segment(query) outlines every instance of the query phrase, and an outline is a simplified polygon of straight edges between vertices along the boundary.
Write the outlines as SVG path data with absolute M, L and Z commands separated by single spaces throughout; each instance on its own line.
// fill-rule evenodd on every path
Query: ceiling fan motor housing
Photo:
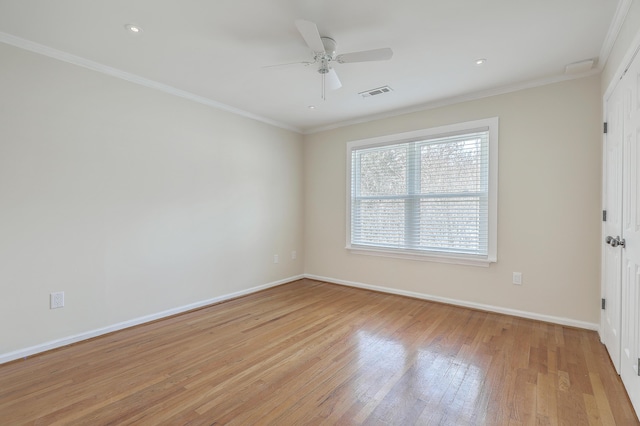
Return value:
M 324 52 L 319 52 L 316 56 L 316 60 L 320 62 L 320 65 L 317 71 L 321 74 L 326 74 L 330 72 L 329 62 L 334 60 L 335 56 L 337 43 L 332 39 L 328 37 L 321 37 L 322 42 L 325 50 Z

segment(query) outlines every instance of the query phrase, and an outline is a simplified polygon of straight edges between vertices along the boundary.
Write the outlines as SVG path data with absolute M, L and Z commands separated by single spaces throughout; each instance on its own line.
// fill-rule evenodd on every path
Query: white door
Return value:
M 640 313 L 640 210 L 637 203 L 640 198 L 640 174 L 637 169 L 640 164 L 640 101 L 639 93 L 640 89 L 640 56 L 637 56 L 621 81 L 623 92 L 624 123 L 623 174 L 623 236 L 625 244 L 621 251 L 623 265 L 622 274 L 621 359 L 620 374 L 636 411 L 640 414 Z
M 613 247 L 604 241 L 608 237 L 616 237 L 622 235 L 623 143 L 623 120 L 624 114 L 622 88 L 620 82 L 606 104 L 608 130 L 606 136 L 603 153 L 603 208 L 606 212 L 606 220 L 603 225 L 603 237 L 602 297 L 605 305 L 601 317 L 601 338 L 608 350 L 616 371 L 620 374 L 620 357 L 621 285 L 622 251 L 619 247 Z

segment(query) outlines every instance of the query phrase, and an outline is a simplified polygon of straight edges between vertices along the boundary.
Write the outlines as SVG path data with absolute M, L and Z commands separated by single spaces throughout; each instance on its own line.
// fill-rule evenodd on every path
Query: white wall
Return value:
M 303 232 L 302 137 L 297 134 L 9 46 L 0 43 L 0 257 L 0 355 L 37 345 L 296 276 L 303 273 Z M 49 310 L 49 292 L 65 291 L 66 307 Z M 298 250 L 298 260 L 290 260 L 290 251 Z M 274 253 L 280 254 L 280 264 L 273 264 Z
M 601 105 L 599 76 L 584 78 L 361 124 L 309 135 L 305 139 L 305 233 L 305 273 L 338 281 L 346 281 L 410 292 L 564 319 L 595 327 L 599 320 L 601 152 Z M 348 141 L 485 118 L 500 117 L 499 163 L 498 262 L 485 268 L 350 254 L 345 248 L 346 216 L 346 145 Z M 523 272 L 523 286 L 516 286 L 511 283 L 513 271 Z

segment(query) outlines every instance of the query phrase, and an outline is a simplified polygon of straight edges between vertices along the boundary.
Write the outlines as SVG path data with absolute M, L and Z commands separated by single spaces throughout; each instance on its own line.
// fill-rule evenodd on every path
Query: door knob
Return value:
M 613 237 L 609 236 L 607 236 L 605 240 L 606 245 L 607 244 L 610 244 L 613 239 Z
M 620 239 L 620 237 L 618 236 L 614 238 L 609 236 L 607 236 L 605 241 L 613 247 L 617 247 L 620 246 L 624 248 L 626 247 L 626 243 L 625 239 Z

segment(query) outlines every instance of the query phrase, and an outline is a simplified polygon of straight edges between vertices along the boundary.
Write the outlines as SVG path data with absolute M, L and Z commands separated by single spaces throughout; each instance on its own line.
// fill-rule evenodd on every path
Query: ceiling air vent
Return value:
M 593 68 L 594 64 L 594 59 L 588 59 L 581 61 L 577 62 L 566 65 L 565 70 L 565 74 L 578 74 L 589 71 Z
M 365 98 L 378 95 L 385 93 L 391 92 L 393 90 L 388 86 L 384 86 L 376 88 L 367 90 L 359 93 L 363 98 Z

